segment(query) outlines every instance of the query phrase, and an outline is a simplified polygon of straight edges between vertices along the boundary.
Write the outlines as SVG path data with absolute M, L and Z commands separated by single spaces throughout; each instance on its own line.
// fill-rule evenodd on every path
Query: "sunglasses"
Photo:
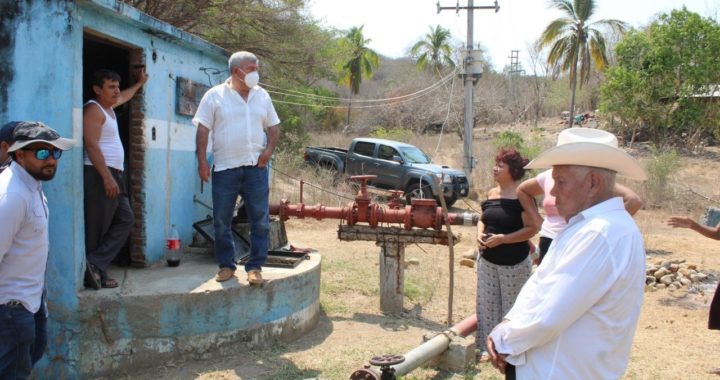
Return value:
M 51 155 L 55 160 L 59 160 L 62 155 L 63 150 L 56 148 L 52 149 L 42 148 L 36 149 L 22 149 L 28 151 L 33 151 L 35 154 L 35 158 L 42 161 L 47 160 Z

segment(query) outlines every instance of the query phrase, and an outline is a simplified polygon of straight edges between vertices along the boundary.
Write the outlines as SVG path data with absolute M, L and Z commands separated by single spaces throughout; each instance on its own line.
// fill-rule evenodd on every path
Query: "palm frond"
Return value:
M 558 18 L 560 19 L 553 20 L 546 28 L 541 35 L 538 41 L 538 46 L 542 48 L 546 47 L 561 36 L 567 33 L 570 29 L 573 24 L 574 24 L 573 20 L 566 18 Z

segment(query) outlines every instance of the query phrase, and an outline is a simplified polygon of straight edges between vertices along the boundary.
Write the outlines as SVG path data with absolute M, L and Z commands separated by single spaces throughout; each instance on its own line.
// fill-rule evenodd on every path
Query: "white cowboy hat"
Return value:
M 557 146 L 544 151 L 524 168 L 528 169 L 550 168 L 555 165 L 576 165 L 603 168 L 612 170 L 619 174 L 632 179 L 647 180 L 647 175 L 644 169 L 637 160 L 618 147 L 617 137 L 610 133 L 602 130 L 587 128 L 569 128 L 562 131 L 558 137 Z

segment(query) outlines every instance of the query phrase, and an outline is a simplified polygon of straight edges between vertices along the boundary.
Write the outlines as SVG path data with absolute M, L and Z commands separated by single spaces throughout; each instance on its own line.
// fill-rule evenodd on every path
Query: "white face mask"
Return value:
M 259 82 L 259 75 L 257 71 L 252 71 L 254 72 L 246 73 L 246 74 L 244 78 L 244 81 L 247 86 L 251 88 L 255 87 Z

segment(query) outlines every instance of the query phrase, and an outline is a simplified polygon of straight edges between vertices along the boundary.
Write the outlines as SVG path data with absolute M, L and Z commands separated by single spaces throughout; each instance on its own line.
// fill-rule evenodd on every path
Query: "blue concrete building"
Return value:
M 219 331 L 215 320 L 207 320 L 201 311 L 185 305 L 180 298 L 152 296 L 151 302 L 155 305 L 152 310 L 130 307 L 120 291 L 103 298 L 95 298 L 83 289 L 84 253 L 82 106 L 92 93 L 87 78 L 98 68 L 111 68 L 122 76 L 121 88 L 133 84 L 133 70 L 144 64 L 150 79 L 133 101 L 117 109 L 121 135 L 126 153 L 126 173 L 129 177 L 131 202 L 137 218 L 126 256 L 134 267 L 147 267 L 163 259 L 166 234 L 171 224 L 176 224 L 184 246 L 192 240 L 192 223 L 205 217 L 210 211 L 192 200 L 196 197 L 207 204 L 211 203 L 209 186 L 202 188 L 196 172 L 194 127 L 191 123 L 191 116 L 204 91 L 227 77 L 228 51 L 151 17 L 123 3 L 114 0 L 42 1 L 20 0 L 2 2 L 0 6 L 0 124 L 12 120 L 39 120 L 57 130 L 62 136 L 74 138 L 80 144 L 63 155 L 55 179 L 44 186 L 50 204 L 50 232 L 51 248 L 47 271 L 48 297 L 50 314 L 48 351 L 34 371 L 39 378 L 79 378 L 107 372 L 133 361 L 133 346 L 144 345 L 140 351 L 147 355 L 172 351 L 174 337 L 181 336 L 186 341 L 210 334 L 230 339 L 237 331 L 283 320 L 292 316 L 303 319 L 301 331 L 312 326 L 318 311 L 319 265 L 306 270 L 318 276 L 304 285 L 310 289 L 302 295 L 294 294 L 268 301 L 263 298 L 251 301 L 264 306 L 257 313 L 227 322 L 225 332 Z M 222 301 L 193 299 L 196 308 L 202 308 L 202 302 L 217 306 Z

